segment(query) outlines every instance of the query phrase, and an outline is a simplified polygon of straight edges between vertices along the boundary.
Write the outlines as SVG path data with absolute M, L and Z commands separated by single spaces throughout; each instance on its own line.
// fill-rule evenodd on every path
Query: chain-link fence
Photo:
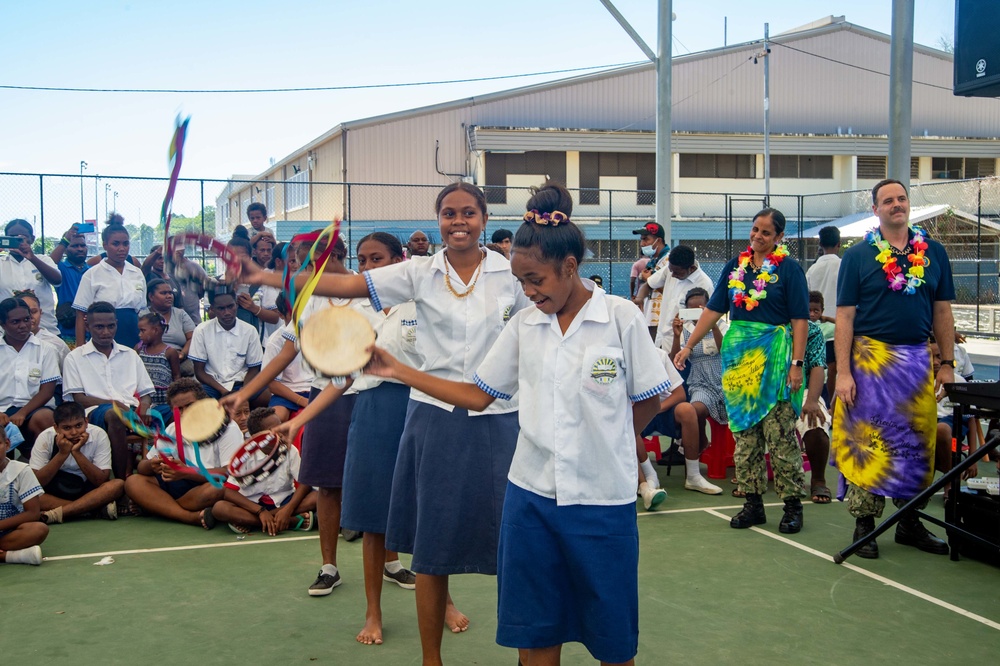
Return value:
M 342 217 L 345 241 L 353 254 L 358 239 L 375 230 L 391 232 L 405 242 L 416 229 L 426 233 L 435 249 L 441 244 L 433 207 L 440 185 L 312 182 L 306 169 L 287 181 L 180 179 L 175 197 L 172 230 L 195 229 L 226 240 L 238 223 L 246 224 L 246 207 L 252 202 L 264 203 L 270 213 L 269 223 L 280 240 L 288 240 L 296 233 L 325 226 L 336 216 Z M 692 245 L 704 270 L 713 277 L 719 274 L 725 262 L 746 246 L 753 215 L 768 204 L 784 212 L 787 221 L 786 238 L 791 255 L 808 267 L 818 256 L 817 228 L 833 223 L 848 231 L 851 221 L 872 228 L 870 191 L 859 190 L 805 195 L 770 195 L 682 192 L 671 194 L 671 243 Z M 912 219 L 945 244 L 952 262 L 957 292 L 956 318 L 961 330 L 1000 335 L 998 270 L 1000 266 L 1000 179 L 983 179 L 914 185 L 911 192 Z M 71 223 L 95 219 L 99 230 L 112 211 L 122 215 L 132 236 L 133 256 L 142 257 L 164 238 L 159 216 L 167 179 L 110 176 L 0 173 L 0 209 L 4 220 L 23 218 L 34 224 L 39 248 L 48 252 Z M 600 275 L 610 292 L 627 296 L 631 269 L 640 255 L 635 231 L 655 218 L 655 191 L 580 188 L 571 190 L 576 204 L 572 218 L 586 232 L 589 253 L 583 274 Z M 486 186 L 490 217 L 482 241 L 487 244 L 497 229 L 517 230 L 531 192 L 529 187 Z M 860 235 L 845 234 L 845 246 L 857 241 Z M 93 254 L 101 251 L 96 234 L 91 240 Z M 213 257 L 207 253 L 203 257 L 212 272 Z

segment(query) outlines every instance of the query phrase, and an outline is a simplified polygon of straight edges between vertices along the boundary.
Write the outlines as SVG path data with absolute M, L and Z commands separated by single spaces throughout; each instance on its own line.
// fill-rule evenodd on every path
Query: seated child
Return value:
M 249 429 L 249 417 L 251 413 L 250 407 L 248 401 L 242 401 L 237 404 L 231 415 L 233 421 L 239 429 L 244 440 L 250 437 L 251 433 Z
M 827 370 L 826 374 L 825 397 L 828 404 L 832 403 L 832 399 L 835 394 L 836 374 L 836 360 L 834 348 L 835 319 L 824 315 L 825 301 L 821 291 L 809 291 L 809 320 L 816 323 L 819 327 L 822 333 L 825 346 L 825 353 Z M 803 375 L 808 378 L 808 373 Z
M 181 377 L 179 352 L 162 341 L 166 325 L 158 313 L 150 312 L 139 316 L 138 328 L 140 342 L 135 348 L 149 375 L 155 390 L 150 396 L 150 407 L 160 413 L 164 424 L 169 424 L 172 419 L 170 406 L 166 398 L 166 392 L 171 383 Z
M 8 440 L 6 436 L 0 431 L 0 562 L 40 565 L 42 561 L 41 544 L 48 535 L 48 527 L 40 521 L 41 507 L 39 497 L 44 492 L 28 464 L 7 459 Z
M 29 463 L 45 493 L 41 497 L 42 521 L 49 525 L 62 523 L 67 519 L 93 512 L 112 521 L 117 518 L 116 501 L 124 495 L 124 480 L 111 478 L 111 445 L 107 434 L 100 428 L 87 422 L 85 410 L 76 402 L 64 402 L 54 412 L 55 425 L 40 434 L 32 451 Z
M 90 341 L 76 348 L 67 356 L 64 364 L 63 387 L 63 399 L 75 401 L 85 408 L 90 423 L 104 429 L 110 440 L 112 455 L 112 468 L 115 478 L 124 479 L 132 472 L 134 460 L 127 443 L 128 430 L 111 408 L 117 402 L 122 410 L 135 409 L 143 415 L 147 412 L 154 387 L 140 358 L 134 350 L 114 341 L 118 325 L 115 309 L 110 303 L 98 301 L 89 305 L 84 323 L 90 335 Z
M 27 303 L 31 317 L 31 331 L 39 341 L 50 346 L 56 353 L 61 374 L 64 360 L 71 350 L 66 342 L 58 335 L 47 329 L 41 327 L 42 312 L 39 299 L 33 290 L 22 290 L 14 293 L 14 298 L 21 298 Z M 57 392 L 57 396 L 62 394 Z
M 822 396 L 825 380 L 826 358 L 826 345 L 821 326 L 811 319 L 808 323 L 808 332 L 804 362 L 803 373 L 806 383 L 801 414 L 796 423 L 796 430 L 801 439 L 811 466 L 810 493 L 812 502 L 819 504 L 829 504 L 831 500 L 831 492 L 825 481 L 825 472 L 830 452 L 830 431 L 832 420 Z M 812 292 L 810 296 L 810 316 L 812 317 L 815 304 L 812 295 L 820 292 Z M 823 299 L 820 295 L 820 306 Z
M 143 510 L 179 522 L 210 529 L 216 525 L 210 508 L 223 497 L 223 489 L 213 485 L 201 474 L 188 470 L 180 471 L 170 466 L 180 463 L 175 457 L 165 461 L 158 448 L 150 448 L 145 460 L 141 461 L 135 474 L 126 480 L 125 491 L 128 497 Z M 220 437 L 211 443 L 200 444 L 199 453 L 203 465 L 212 473 L 225 476 L 227 463 L 243 443 L 243 438 L 236 423 L 230 422 Z M 171 407 L 181 412 L 198 400 L 208 398 L 203 387 L 193 378 L 183 378 L 172 383 L 166 394 Z M 185 439 L 183 443 L 184 459 L 194 461 L 196 457 L 193 444 Z M 166 435 L 175 435 L 175 422 L 166 427 Z
M 259 372 L 263 358 L 262 349 L 256 327 L 236 318 L 237 306 L 233 293 L 209 291 L 210 311 L 211 319 L 198 325 L 193 334 L 188 356 L 194 363 L 195 378 L 202 383 L 208 396 L 218 399 L 241 387 L 252 379 Z M 266 406 L 270 395 L 266 390 L 250 399 L 254 406 Z
M 307 532 L 315 526 L 315 513 L 317 493 L 311 486 L 297 484 L 301 456 L 293 446 L 288 446 L 286 462 L 267 477 L 243 488 L 234 477 L 230 476 L 227 480 L 223 499 L 215 503 L 212 512 L 217 520 L 226 521 L 234 532 L 246 534 L 258 528 L 272 536 L 289 529 Z M 278 427 L 281 423 L 273 408 L 256 408 L 249 416 L 249 430 L 251 436 Z
M 659 410 L 643 431 L 641 436 L 636 436 L 636 450 L 640 468 L 638 492 L 643 501 L 644 508 L 648 511 L 656 508 L 667 498 L 667 493 L 660 485 L 655 470 L 648 456 L 642 437 L 655 433 L 674 433 L 674 408 L 687 398 L 683 385 L 683 380 L 664 350 L 655 348 L 666 370 L 669 381 L 669 387 L 659 395 Z
M 271 396 L 268 406 L 274 409 L 275 413 L 282 422 L 286 422 L 293 412 L 297 412 L 308 405 L 313 373 L 303 366 L 301 353 L 297 352 L 293 360 L 268 386 Z M 286 340 L 283 327 L 278 327 L 267 340 L 265 345 L 263 365 L 265 368 L 282 351 Z M 286 325 L 290 319 L 291 311 L 283 293 L 279 293 L 276 299 L 276 307 Z
M 937 409 L 938 420 L 935 453 L 935 469 L 943 473 L 952 469 L 952 445 L 954 405 L 948 398 L 943 386 L 936 396 L 938 402 Z M 978 432 L 975 428 L 975 418 L 970 416 L 966 420 L 963 432 L 965 436 L 962 443 L 968 442 L 968 455 L 978 449 Z M 941 354 L 938 344 L 932 340 L 931 349 L 934 376 L 941 368 Z M 978 477 L 978 465 L 972 465 L 963 475 L 963 479 Z M 954 378 L 956 383 L 961 383 L 966 381 L 962 375 L 956 372 Z
M 0 428 L 12 423 L 20 429 L 29 446 L 41 432 L 52 425 L 53 396 L 60 377 L 56 353 L 31 333 L 31 317 L 27 301 L 19 298 L 7 298 L 0 302 L 0 326 L 4 332 L 0 344 Z

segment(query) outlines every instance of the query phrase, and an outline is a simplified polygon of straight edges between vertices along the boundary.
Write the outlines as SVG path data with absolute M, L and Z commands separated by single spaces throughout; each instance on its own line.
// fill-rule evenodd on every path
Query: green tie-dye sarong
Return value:
M 723 370 L 722 383 L 731 432 L 738 432 L 748 429 L 759 422 L 781 401 L 791 401 L 796 414 L 800 414 L 803 396 L 803 387 L 793 394 L 787 384 L 792 350 L 791 325 L 776 326 L 757 322 L 733 321 L 724 337 L 721 352 Z

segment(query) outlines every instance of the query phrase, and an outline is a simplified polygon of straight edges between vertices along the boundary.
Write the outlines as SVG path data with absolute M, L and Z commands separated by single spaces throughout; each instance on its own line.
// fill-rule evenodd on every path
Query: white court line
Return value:
M 744 507 L 742 503 L 737 505 L 713 507 L 709 508 L 705 507 L 688 508 L 684 509 L 660 510 L 645 511 L 637 514 L 637 518 L 645 517 L 686 513 L 704 512 L 712 510 L 721 510 L 740 509 Z M 770 503 L 763 505 L 773 507 L 784 506 L 784 503 Z
M 1000 630 L 1000 623 L 954 605 L 910 587 L 852 564 L 844 561 L 840 566 L 919 598 L 985 625 L 996 630 Z M 832 556 L 799 543 L 783 536 L 765 530 L 758 527 L 750 527 L 751 530 L 833 563 Z M 705 512 L 728 521 L 732 518 L 714 509 L 705 509 Z
M 314 536 L 288 537 L 277 539 L 271 539 L 250 541 L 246 540 L 207 544 L 194 544 L 196 545 L 113 551 L 107 551 L 50 557 L 45 557 L 43 561 L 55 561 L 80 559 L 118 555 L 139 554 L 169 552 L 255 545 L 285 543 L 297 541 L 314 540 L 320 539 L 318 535 Z

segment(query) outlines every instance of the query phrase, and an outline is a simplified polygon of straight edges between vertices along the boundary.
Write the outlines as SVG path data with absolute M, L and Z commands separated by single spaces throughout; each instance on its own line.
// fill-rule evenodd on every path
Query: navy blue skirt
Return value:
M 519 431 L 517 412 L 470 417 L 465 409 L 450 411 L 410 399 L 394 475 L 386 539 L 387 549 L 412 554 L 411 569 L 418 573 L 432 575 L 467 573 L 496 574 L 499 533 L 508 474 Z
M 343 395 L 305 426 L 301 443 L 301 457 L 299 483 L 320 488 L 341 488 L 343 484 L 344 465 L 347 448 L 347 436 L 356 394 Z M 321 391 L 314 387 L 310 392 L 310 403 Z
M 590 505 L 557 506 L 557 502 L 511 484 L 507 489 L 499 551 L 497 644 L 507 647 L 532 649 L 572 642 L 581 642 L 596 660 L 613 663 L 627 662 L 636 655 L 638 646 L 638 536 L 634 504 L 610 506 Z
M 391 491 L 399 444 L 404 428 L 409 396 L 409 387 L 391 382 L 384 382 L 377 387 L 360 392 L 356 400 L 348 436 L 348 445 L 345 463 L 342 502 L 341 526 L 346 529 L 375 534 L 385 534 L 388 520 Z
M 117 343 L 132 349 L 139 343 L 138 330 L 138 314 L 136 310 L 132 308 L 116 308 L 117 327 L 115 338 Z

